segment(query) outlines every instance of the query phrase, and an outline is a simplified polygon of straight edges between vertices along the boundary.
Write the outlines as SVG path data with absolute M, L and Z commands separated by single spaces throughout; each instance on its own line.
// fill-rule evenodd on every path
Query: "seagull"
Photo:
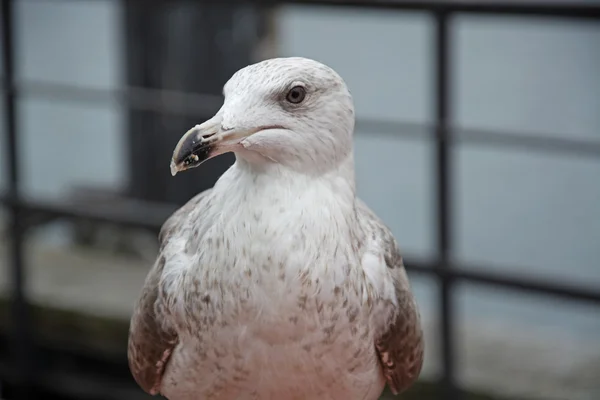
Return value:
M 420 316 L 396 240 L 390 230 L 356 195 L 353 153 L 354 103 L 346 83 L 333 69 L 315 60 L 297 57 L 264 60 L 240 69 L 224 84 L 224 104 L 212 118 L 186 132 L 175 147 L 170 166 L 173 176 L 226 152 L 233 152 L 236 160 L 211 189 L 199 193 L 166 220 L 159 233 L 160 251 L 148 274 L 132 314 L 128 345 L 129 366 L 136 383 L 146 392 L 173 400 L 249 400 L 253 399 L 320 400 L 374 400 L 380 397 L 387 384 L 394 394 L 402 393 L 417 380 L 423 364 L 424 342 Z

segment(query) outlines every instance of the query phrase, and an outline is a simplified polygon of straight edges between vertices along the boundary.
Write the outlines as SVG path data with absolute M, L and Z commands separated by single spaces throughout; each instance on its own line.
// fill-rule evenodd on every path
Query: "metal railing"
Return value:
M 547 281 L 491 271 L 466 265 L 456 265 L 451 261 L 453 220 L 451 201 L 453 174 L 451 146 L 458 141 L 472 141 L 518 146 L 543 151 L 569 152 L 592 157 L 600 157 L 600 142 L 468 131 L 455 129 L 450 125 L 451 107 L 451 76 L 452 38 L 449 33 L 450 19 L 455 14 L 463 13 L 544 16 L 600 21 L 600 4 L 566 1 L 496 1 L 445 0 L 431 1 L 373 0 L 369 1 L 349 0 L 299 0 L 295 1 L 258 1 L 267 7 L 285 3 L 293 3 L 315 6 L 363 7 L 396 10 L 418 10 L 430 13 L 435 21 L 435 33 L 431 46 L 434 50 L 435 68 L 432 78 L 435 82 L 435 123 L 433 127 L 395 124 L 382 121 L 357 121 L 358 126 L 376 126 L 378 131 L 410 132 L 432 130 L 436 145 L 435 172 L 436 188 L 437 257 L 433 263 L 415 259 L 405 261 L 409 271 L 433 277 L 439 281 L 440 333 L 443 393 L 445 399 L 458 399 L 462 396 L 455 380 L 456 359 L 453 335 L 456 317 L 451 294 L 459 281 L 496 286 L 596 304 L 600 308 L 600 288 L 566 284 L 558 281 Z M 84 219 L 157 229 L 173 210 L 172 205 L 141 203 L 135 210 L 103 209 L 35 201 L 23 197 L 20 191 L 19 147 L 20 129 L 17 116 L 17 98 L 23 94 L 94 102 L 115 98 L 131 107 L 147 108 L 167 113 L 195 114 L 199 109 L 215 111 L 221 99 L 213 96 L 192 95 L 183 93 L 168 93 L 173 101 L 165 104 L 164 93 L 142 88 L 124 88 L 116 92 L 112 92 L 61 85 L 26 83 L 18 85 L 15 80 L 15 53 L 13 0 L 2 0 L 2 23 L 4 70 L 3 93 L 5 116 L 6 152 L 4 156 L 8 178 L 8 192 L 1 197 L 2 203 L 10 209 L 10 270 L 12 277 L 12 317 L 15 329 L 14 336 L 15 373 L 22 389 L 17 398 L 28 398 L 27 387 L 37 383 L 27 298 L 24 293 L 26 259 L 23 249 L 25 237 L 24 220 L 27 215 L 38 214 L 63 218 Z

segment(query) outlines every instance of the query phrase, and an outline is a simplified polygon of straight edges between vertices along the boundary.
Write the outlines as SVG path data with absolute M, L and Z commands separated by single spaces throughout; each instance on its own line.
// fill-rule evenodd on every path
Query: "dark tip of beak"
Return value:
M 201 142 L 196 135 L 192 134 L 187 136 L 182 143 L 181 142 L 173 155 L 171 163 L 171 171 L 173 176 L 178 172 L 199 166 L 203 162 L 210 158 L 210 154 L 214 148 L 214 144 L 209 142 Z

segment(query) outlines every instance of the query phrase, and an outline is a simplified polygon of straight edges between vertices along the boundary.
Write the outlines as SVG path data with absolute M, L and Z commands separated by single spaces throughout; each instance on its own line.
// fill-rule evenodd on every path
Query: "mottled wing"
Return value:
M 407 286 L 407 278 L 400 258 L 400 264 L 395 265 L 393 273 L 396 296 L 398 301 L 395 312 L 384 332 L 376 341 L 375 345 L 379 355 L 385 377 L 393 393 L 398 394 L 406 390 L 417 380 L 422 368 L 424 353 L 424 342 L 418 309 L 412 294 Z
M 393 311 L 375 344 L 376 350 L 379 356 L 384 375 L 391 390 L 394 394 L 398 394 L 409 388 L 417 379 L 422 369 L 424 354 L 424 340 L 418 307 L 414 298 L 397 243 L 391 232 L 365 204 L 359 201 L 359 213 L 368 236 L 378 243 L 375 247 L 381 252 L 389 274 L 393 282 L 396 301 L 393 307 Z
M 139 300 L 135 307 L 131 321 L 128 346 L 128 354 L 129 366 L 133 376 L 142 389 L 151 394 L 158 394 L 163 372 L 171 352 L 177 342 L 177 336 L 174 330 L 169 328 L 159 299 L 159 283 L 165 263 L 165 258 L 161 256 L 148 275 L 143 287 Z
M 173 214 L 163 225 L 159 235 L 160 253 L 155 264 L 150 271 L 145 281 L 138 301 L 135 306 L 130 325 L 128 348 L 129 367 L 136 381 L 144 391 L 154 395 L 159 393 L 163 373 L 172 351 L 177 343 L 177 335 L 170 322 L 167 312 L 165 294 L 160 289 L 160 282 L 163 272 L 168 266 L 168 261 L 163 253 L 164 246 L 183 228 L 184 220 L 192 209 L 197 206 L 211 190 L 207 190 L 196 196 Z

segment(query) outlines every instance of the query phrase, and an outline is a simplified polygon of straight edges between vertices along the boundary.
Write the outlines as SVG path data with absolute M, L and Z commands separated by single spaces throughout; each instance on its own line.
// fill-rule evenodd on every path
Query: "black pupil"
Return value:
M 304 88 L 300 87 L 293 87 L 289 92 L 287 96 L 287 100 L 292 103 L 297 104 L 303 101 L 305 95 Z

